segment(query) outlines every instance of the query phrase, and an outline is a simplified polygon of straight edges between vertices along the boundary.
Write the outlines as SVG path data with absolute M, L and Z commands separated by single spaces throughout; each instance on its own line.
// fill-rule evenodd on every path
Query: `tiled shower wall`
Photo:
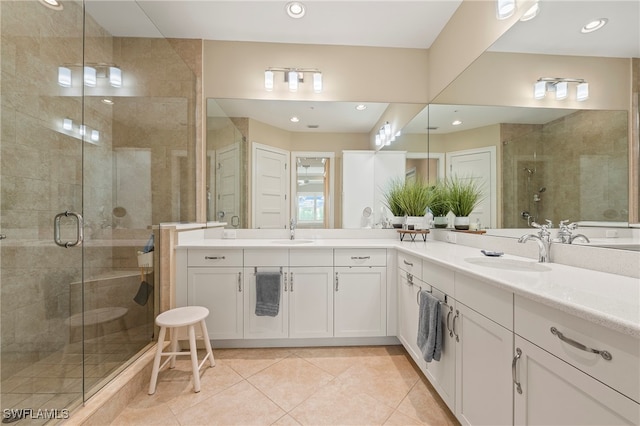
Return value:
M 628 221 L 628 132 L 626 111 L 594 111 L 582 110 L 543 125 L 521 125 L 501 124 L 503 170 L 503 227 L 526 227 L 527 223 L 519 213 L 528 209 L 533 216 L 537 213 L 536 221 L 544 223 L 544 219 L 551 219 L 556 224 L 561 220 L 616 221 Z M 537 194 L 541 200 L 535 203 L 532 198 Z M 530 168 L 534 173 L 530 175 L 524 168 Z

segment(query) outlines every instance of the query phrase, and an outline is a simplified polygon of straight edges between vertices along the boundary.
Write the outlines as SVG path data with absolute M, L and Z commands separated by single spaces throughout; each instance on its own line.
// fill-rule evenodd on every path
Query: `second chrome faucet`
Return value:
M 551 234 L 549 229 L 552 225 L 551 221 L 547 220 L 547 224 L 541 225 L 535 222 L 531 224 L 533 227 L 539 229 L 538 234 L 526 234 L 519 238 L 518 241 L 520 243 L 524 243 L 530 240 L 534 241 L 538 244 L 539 250 L 539 259 L 538 261 L 543 263 L 550 262 L 550 258 Z

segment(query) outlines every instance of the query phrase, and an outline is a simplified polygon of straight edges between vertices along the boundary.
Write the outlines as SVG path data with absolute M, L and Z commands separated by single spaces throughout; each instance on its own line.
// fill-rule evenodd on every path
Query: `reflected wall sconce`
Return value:
M 562 100 L 568 97 L 570 83 L 576 85 L 576 101 L 584 101 L 588 99 L 589 95 L 589 85 L 584 79 L 564 78 L 539 78 L 534 84 L 534 98 L 538 100 L 545 98 L 547 92 L 555 92 L 555 96 L 556 100 Z
M 122 70 L 117 66 L 113 64 L 93 63 L 85 64 L 64 64 L 58 67 L 58 84 L 62 87 L 68 88 L 72 86 L 73 76 L 72 68 L 77 68 L 82 70 L 82 74 L 83 84 L 88 87 L 96 87 L 98 83 L 98 78 L 107 78 L 110 86 L 117 88 L 122 87 Z
M 502 20 L 506 19 L 510 17 L 515 13 L 516 7 L 516 0 L 496 0 L 496 14 L 498 20 Z
M 283 73 L 284 82 L 288 84 L 289 91 L 293 92 L 297 91 L 300 83 L 304 83 L 305 79 L 305 74 L 312 74 L 313 91 L 316 93 L 321 93 L 323 89 L 323 85 L 322 74 L 320 70 L 312 68 L 284 68 L 270 67 L 265 70 L 265 74 L 264 86 L 267 91 L 272 91 L 274 88 L 274 75 L 279 72 Z
M 381 126 L 379 130 L 375 136 L 375 146 L 381 146 L 383 145 L 388 146 L 395 140 L 395 136 L 392 136 L 391 124 L 387 121 Z
M 62 121 L 62 128 L 65 132 L 64 133 L 75 138 L 79 138 L 91 143 L 96 144 L 100 139 L 100 133 L 98 130 L 89 128 L 89 127 L 83 124 L 74 127 L 74 123 L 72 119 L 68 118 L 64 118 Z M 86 140 L 85 136 L 90 136 Z

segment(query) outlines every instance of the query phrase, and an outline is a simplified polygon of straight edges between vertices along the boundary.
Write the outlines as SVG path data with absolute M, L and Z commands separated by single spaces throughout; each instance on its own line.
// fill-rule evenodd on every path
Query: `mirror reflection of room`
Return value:
M 295 216 L 298 228 L 329 228 L 329 167 L 331 159 L 327 157 L 297 157 L 295 166 L 296 170 L 295 189 L 297 195 L 293 199 Z

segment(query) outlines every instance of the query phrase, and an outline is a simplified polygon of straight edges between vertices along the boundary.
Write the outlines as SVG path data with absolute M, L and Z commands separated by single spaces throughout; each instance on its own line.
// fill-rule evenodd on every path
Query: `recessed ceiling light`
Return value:
M 286 11 L 288 15 L 292 18 L 298 19 L 303 17 L 305 14 L 305 7 L 302 3 L 295 1 L 287 3 L 286 7 Z
M 110 105 L 113 105 L 114 103 L 113 99 L 106 98 L 102 99 L 102 101 L 104 104 Z
M 56 10 L 61 10 L 63 9 L 63 5 L 57 0 L 39 0 L 41 4 L 51 9 Z
M 367 106 L 363 104 L 360 104 L 356 106 L 355 109 L 359 111 L 362 111 L 367 109 Z
M 454 120 L 452 123 L 453 126 L 457 126 L 462 124 L 462 121 L 460 120 Z
M 597 30 L 601 29 L 603 26 L 607 24 L 608 20 L 607 18 L 600 18 L 592 21 L 583 26 L 581 30 L 582 33 L 590 33 Z
M 292 116 L 290 119 L 291 122 L 296 123 L 300 121 L 299 117 L 295 116 Z

